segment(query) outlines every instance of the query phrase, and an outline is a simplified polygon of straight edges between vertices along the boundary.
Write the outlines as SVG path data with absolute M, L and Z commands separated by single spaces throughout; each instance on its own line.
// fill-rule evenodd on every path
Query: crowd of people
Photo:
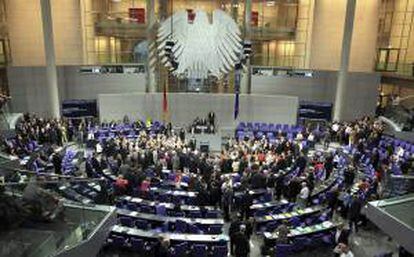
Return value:
M 237 256 L 249 256 L 249 241 L 254 229 L 254 221 L 248 213 L 254 199 L 247 192 L 252 189 L 270 189 L 274 200 L 285 199 L 296 204 L 299 209 L 309 206 L 313 190 L 317 185 L 330 178 L 338 166 L 346 159 L 347 167 L 343 170 L 344 188 L 334 187 L 329 192 L 330 197 L 325 201 L 331 210 L 330 215 L 336 212 L 349 221 L 349 230 L 339 226 L 335 238 L 336 246 L 335 251 L 341 257 L 352 256 L 348 242 L 349 231 L 357 231 L 361 220 L 360 211 L 366 199 L 362 199 L 350 190 L 357 181 L 359 192 L 369 192 L 370 197 L 381 197 L 382 184 L 390 169 L 390 160 L 379 160 L 375 153 L 383 132 L 383 125 L 374 119 L 366 118 L 352 122 L 339 123 L 335 122 L 329 126 L 307 127 L 295 135 L 294 139 L 290 139 L 281 131 L 273 141 L 264 137 L 241 140 L 231 139 L 225 144 L 221 153 L 204 153 L 196 149 L 195 143 L 187 138 L 184 130 L 174 130 L 171 125 L 167 125 L 155 133 L 147 129 L 148 125 L 141 122 L 133 123 L 133 128 L 140 132 L 133 138 L 128 138 L 120 134 L 100 142 L 90 135 L 90 128 L 98 124 L 91 122 L 82 122 L 76 126 L 69 121 L 53 119 L 42 119 L 35 116 L 25 115 L 23 120 L 16 128 L 16 138 L 4 140 L 5 150 L 10 154 L 19 156 L 30 155 L 40 145 L 60 146 L 75 140 L 82 142 L 94 140 L 92 153 L 86 159 L 84 176 L 92 178 L 100 176 L 106 169 L 116 176 L 114 187 L 114 196 L 107 199 L 108 204 L 115 197 L 125 195 L 139 195 L 146 199 L 151 183 L 164 179 L 163 170 L 170 170 L 176 173 L 175 179 L 176 187 L 180 188 L 183 176 L 189 176 L 188 190 L 197 192 L 197 206 L 219 206 L 224 210 L 224 219 L 231 222 L 229 233 L 231 240 L 231 253 Z M 357 170 L 360 165 L 360 160 L 366 150 L 373 151 L 372 163 L 375 170 L 375 177 L 370 179 L 358 178 Z M 277 229 L 279 235 L 279 243 L 288 243 L 289 223 L 283 223 Z M 333 141 L 348 149 L 348 154 L 328 148 Z M 309 157 L 308 152 L 317 142 L 325 146 L 325 151 L 317 151 Z M 413 172 L 413 157 L 403 164 L 406 173 Z M 42 158 L 46 162 L 58 155 L 45 153 Z M 284 173 L 288 170 L 295 173 L 287 182 Z M 210 114 L 207 123 L 214 127 L 214 114 Z M 116 127 L 118 122 L 99 124 L 104 127 Z M 57 158 L 53 163 L 57 173 L 61 159 Z M 231 174 L 238 174 L 239 182 L 235 183 Z M 395 153 L 395 149 L 390 149 L 392 157 Z M 164 247 L 168 242 L 161 241 Z M 236 191 L 239 196 L 235 202 Z M 303 145 L 304 141 L 311 142 Z
M 196 117 L 189 127 L 188 131 L 193 134 L 201 134 L 199 133 L 214 134 L 216 131 L 216 124 L 215 113 L 213 112 L 208 113 L 208 114 L 206 118 L 202 118 Z

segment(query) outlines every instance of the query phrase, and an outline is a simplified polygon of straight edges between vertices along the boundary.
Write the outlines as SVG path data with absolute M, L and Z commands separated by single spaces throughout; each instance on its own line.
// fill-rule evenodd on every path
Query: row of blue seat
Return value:
M 187 242 L 179 242 L 181 243 L 172 242 L 172 246 L 170 248 L 170 257 L 192 256 L 203 257 L 228 257 L 228 250 L 227 246 L 220 245 L 216 245 L 198 244 Z M 153 241 L 140 238 L 130 237 L 123 235 L 115 234 L 111 234 L 108 239 L 108 243 L 117 248 L 125 249 L 129 249 L 135 252 L 143 253 L 145 257 L 152 254 L 149 253 L 155 252 L 155 247 L 158 247 L 157 243 Z
M 165 222 L 161 224 L 152 223 L 147 220 L 137 219 L 131 217 L 121 216 L 118 219 L 118 223 L 123 226 L 132 228 L 136 228 L 144 230 L 155 230 L 159 232 L 168 232 L 194 234 L 210 234 L 217 235 L 222 233 L 222 225 L 212 225 L 204 226 L 200 224 L 191 224 L 179 219 L 175 223 L 169 222 Z

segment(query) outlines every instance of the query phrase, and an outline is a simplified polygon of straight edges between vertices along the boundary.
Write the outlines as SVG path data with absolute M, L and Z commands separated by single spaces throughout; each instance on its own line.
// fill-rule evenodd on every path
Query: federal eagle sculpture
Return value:
M 175 66 L 171 73 L 177 76 L 183 76 L 188 78 L 205 79 L 211 76 L 219 78 L 231 71 L 240 60 L 240 55 L 243 51 L 243 47 L 240 29 L 236 23 L 226 12 L 217 9 L 213 11 L 210 22 L 207 13 L 197 9 L 193 14 L 193 19 L 189 19 L 188 12 L 184 10 L 175 13 L 160 24 L 157 35 L 158 51 L 162 63 L 168 67 Z M 165 48 L 171 46 L 167 54 Z

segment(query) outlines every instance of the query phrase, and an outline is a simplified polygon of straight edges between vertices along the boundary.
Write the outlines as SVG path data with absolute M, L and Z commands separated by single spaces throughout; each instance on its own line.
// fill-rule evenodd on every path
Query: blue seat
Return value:
M 132 237 L 133 238 L 130 238 L 131 249 L 134 251 L 141 252 L 144 250 L 144 241 L 141 239 L 136 238 Z
M 144 220 L 139 220 L 139 219 L 135 221 L 135 225 L 138 229 L 147 230 L 149 228 L 149 224 L 148 222 Z
M 289 223 L 294 227 L 296 227 L 300 226 L 301 222 L 299 218 L 297 217 L 293 217 L 289 219 Z
M 129 202 L 127 204 L 127 209 L 131 211 L 137 211 L 138 209 L 137 205 L 135 203 Z
M 119 223 L 123 226 L 130 227 L 134 227 L 134 223 L 132 218 L 128 217 L 120 217 L 119 219 Z
M 222 225 L 210 225 L 208 228 L 208 233 L 211 234 L 221 234 L 222 232 Z
M 293 251 L 295 252 L 299 252 L 305 250 L 308 245 L 309 247 L 311 240 L 309 238 L 305 237 L 296 237 L 293 242 L 294 246 L 293 247 Z
M 268 212 L 264 209 L 258 209 L 254 214 L 255 217 L 261 217 L 266 215 L 267 213 Z
M 201 211 L 190 211 L 189 213 L 189 217 L 192 218 L 202 218 L 202 214 Z
M 162 216 L 167 216 L 167 210 L 165 205 L 160 205 L 160 204 L 155 207 L 156 211 L 156 214 Z
M 272 232 L 278 227 L 278 223 L 275 221 L 270 222 L 266 223 L 265 228 L 266 226 L 266 231 L 271 232 Z
M 212 249 L 212 257 L 224 257 L 228 256 L 228 247 L 226 246 L 213 246 Z
M 190 234 L 202 234 L 202 231 L 197 225 L 193 224 L 188 224 L 188 230 Z
M 170 196 L 169 195 L 161 194 L 160 196 L 159 194 L 158 200 L 161 202 L 165 203 L 169 203 L 171 200 Z
M 220 211 L 212 210 L 208 210 L 205 215 L 205 218 L 218 218 L 222 215 L 220 215 Z
M 194 244 L 193 247 L 193 251 L 192 251 L 194 256 L 201 257 L 207 257 L 207 245 L 203 244 Z
M 187 241 L 182 243 L 178 244 L 173 247 L 172 250 L 172 257 L 179 257 L 186 256 L 187 254 L 188 249 L 189 249 Z
M 175 224 L 175 232 L 180 233 L 186 233 L 188 228 L 187 223 L 181 220 L 177 220 Z
M 152 214 L 153 212 L 153 208 L 150 206 L 142 205 L 140 209 L 142 210 L 140 211 L 144 213 L 148 213 Z
M 176 217 L 185 217 L 185 213 L 183 212 L 175 212 L 174 215 Z
M 277 244 L 275 248 L 276 257 L 285 257 L 292 253 L 293 249 L 292 245 L 288 244 Z
M 127 242 L 127 241 L 123 236 L 117 235 L 113 235 L 109 238 L 111 238 L 113 246 L 120 248 L 122 248 L 126 246 Z

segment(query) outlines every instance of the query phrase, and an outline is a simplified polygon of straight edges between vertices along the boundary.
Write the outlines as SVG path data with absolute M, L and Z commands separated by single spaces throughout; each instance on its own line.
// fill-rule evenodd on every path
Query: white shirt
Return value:
M 237 161 L 233 161 L 232 166 L 233 172 L 238 172 L 239 171 L 239 167 L 240 163 Z
M 340 236 L 341 232 L 341 230 L 336 230 L 335 237 L 335 242 L 338 243 L 338 240 Z
M 353 253 L 350 251 L 347 252 L 349 253 L 342 253 L 341 252 L 340 257 L 354 257 Z
M 309 134 L 308 139 L 308 141 L 314 141 L 314 135 L 313 134 Z
M 309 195 L 309 189 L 306 185 L 306 187 L 304 187 L 301 189 L 299 197 L 302 199 L 308 199 Z

